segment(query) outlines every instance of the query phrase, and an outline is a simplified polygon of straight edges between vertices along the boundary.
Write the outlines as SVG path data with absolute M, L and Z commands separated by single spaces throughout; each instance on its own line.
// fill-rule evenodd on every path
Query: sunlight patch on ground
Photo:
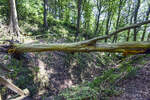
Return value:
M 67 79 L 68 80 L 64 80 L 64 84 L 60 86 L 61 89 L 68 88 L 72 86 L 73 84 L 71 80 Z
M 48 75 L 45 68 L 46 66 L 43 61 L 42 61 L 39 59 L 38 58 L 38 63 L 39 71 L 37 75 L 38 80 L 40 80 L 42 86 L 48 85 L 49 80 Z

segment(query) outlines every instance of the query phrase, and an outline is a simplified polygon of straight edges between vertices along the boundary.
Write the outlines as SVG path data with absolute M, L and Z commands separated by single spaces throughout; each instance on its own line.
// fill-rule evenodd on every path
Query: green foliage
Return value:
M 95 28 L 95 20 L 97 17 L 98 9 L 97 4 L 101 5 L 102 6 L 100 18 L 100 22 L 98 23 L 100 32 L 98 35 L 102 35 L 105 31 L 105 27 L 106 21 L 107 16 L 105 16 L 107 12 L 111 12 L 112 19 L 109 23 L 110 28 L 110 32 L 115 31 L 116 29 L 117 18 L 118 14 L 119 6 L 121 6 L 121 12 L 119 24 L 119 27 L 123 27 L 129 24 L 130 17 L 134 15 L 133 10 L 134 12 L 133 1 L 131 0 L 97 0 L 93 1 L 89 0 L 83 0 L 82 2 L 81 9 L 82 7 L 81 13 L 81 37 L 85 37 L 86 35 L 89 39 L 95 36 L 94 32 Z M 53 31 L 57 33 L 65 32 L 63 31 L 59 31 L 57 32 L 58 27 L 54 29 L 50 27 L 60 24 L 64 24 L 63 26 L 64 28 L 66 23 L 67 24 L 67 28 L 70 29 L 67 33 L 75 35 L 76 34 L 75 29 L 76 31 L 77 17 L 77 2 L 73 0 L 48 0 L 48 5 L 47 10 L 48 8 L 48 13 L 47 17 L 49 26 L 48 30 L 52 30 L 50 32 L 52 33 Z M 34 24 L 38 24 L 39 30 L 43 30 L 45 29 L 41 29 L 43 25 L 43 11 L 44 13 L 43 4 L 43 0 L 16 0 L 17 10 L 20 25 L 24 25 L 27 22 L 31 24 L 31 26 Z M 9 18 L 9 4 L 8 0 L 1 0 L 0 3 L 0 17 L 2 17 L 8 24 Z M 126 32 L 124 32 L 123 35 L 120 35 L 118 40 L 121 41 L 125 41 L 126 39 Z M 138 35 L 137 33 L 137 36 L 139 40 L 140 40 L 142 32 L 140 30 Z M 142 5 L 149 6 L 145 3 L 148 3 L 148 0 L 146 0 L 140 3 L 144 4 Z M 146 11 L 141 12 L 144 9 L 140 10 L 139 9 L 139 14 L 143 13 L 143 12 L 146 13 Z M 145 16 L 146 15 L 142 14 L 142 18 L 138 20 L 140 21 L 143 17 L 143 20 Z M 131 6 L 130 10 L 128 9 L 129 7 L 127 6 Z M 38 33 L 36 34 L 40 34 L 40 32 L 35 31 Z M 146 37 L 147 35 L 149 33 L 146 33 Z M 131 39 L 132 37 L 134 35 L 131 35 Z M 83 32 L 84 34 L 83 36 L 82 34 Z M 132 30 L 131 33 L 133 33 Z M 121 1 L 122 3 L 119 2 Z M 74 28 L 73 30 L 71 29 Z M 64 29 L 59 29 L 62 30 Z
M 34 75 L 32 71 L 33 70 L 28 69 L 26 65 L 25 67 L 23 64 L 23 61 L 19 61 L 15 59 L 12 59 L 11 62 L 11 64 L 7 66 L 11 69 L 13 69 L 13 72 L 8 75 L 9 78 L 13 80 L 14 80 L 15 85 L 16 85 L 22 89 L 28 88 L 30 92 L 30 94 L 31 96 L 35 94 L 36 93 L 38 88 L 37 89 L 37 84 L 35 84 L 34 80 L 33 80 L 35 76 Z M 39 70 L 37 69 L 33 69 L 34 72 L 35 70 L 35 72 Z
M 84 22 L 85 24 L 83 25 L 86 25 L 82 27 L 86 28 L 86 29 L 88 33 L 88 29 L 89 31 L 91 29 L 91 25 L 92 13 L 92 6 L 93 6 L 90 1 L 90 0 L 89 1 L 85 1 L 84 4 L 83 12 L 84 10 L 83 14 L 84 18 Z
M 9 0 L 0 0 L 0 19 L 5 19 L 3 20 L 8 21 L 7 16 L 8 18 L 9 13 L 7 12 L 9 12 L 8 1 Z
M 17 5 L 17 9 L 19 21 L 23 21 L 21 20 L 27 21 L 32 24 L 33 23 L 42 24 L 43 22 L 43 10 L 42 1 L 40 0 L 18 0 L 16 1 Z
M 122 90 L 116 86 L 121 81 L 125 79 L 132 78 L 134 78 L 136 74 L 137 70 L 141 69 L 139 68 L 141 67 L 135 67 L 131 65 L 138 59 L 142 59 L 143 58 L 139 56 L 137 59 L 134 59 L 132 61 L 128 62 L 127 61 L 132 59 L 133 58 L 128 58 L 124 59 L 124 61 L 118 67 L 112 68 L 109 69 L 104 71 L 101 76 L 96 77 L 93 81 L 89 82 L 84 82 L 83 84 L 73 87 L 66 89 L 60 93 L 60 95 L 65 97 L 68 100 L 82 100 L 89 97 L 89 100 L 91 99 L 94 100 L 93 97 L 96 98 L 97 98 L 98 95 L 100 95 L 100 98 L 103 100 L 103 99 L 107 99 L 108 97 L 120 95 L 122 92 Z M 80 58 L 79 60 L 81 64 L 83 63 L 83 62 Z M 79 55 L 75 55 L 78 56 L 79 58 Z M 82 65 L 80 65 L 81 68 L 82 66 Z
M 80 86 L 71 87 L 73 88 L 66 89 L 60 93 L 60 96 L 62 96 L 66 98 L 68 100 L 82 100 L 86 99 L 91 100 L 97 100 L 96 97 L 98 93 L 96 90 L 92 89 L 91 88 L 87 86 L 79 85 Z

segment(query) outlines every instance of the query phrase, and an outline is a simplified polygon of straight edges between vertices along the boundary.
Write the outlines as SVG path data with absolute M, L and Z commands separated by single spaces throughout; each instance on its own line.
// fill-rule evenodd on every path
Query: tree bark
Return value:
M 122 53 L 125 55 L 143 54 L 146 53 L 144 54 L 150 53 L 150 42 L 136 42 L 116 43 L 112 44 L 102 43 L 98 43 L 92 44 L 92 40 L 90 44 L 90 41 L 89 43 L 83 42 L 71 43 L 62 43 L 58 44 L 60 43 L 44 44 L 14 44 L 14 48 L 15 48 L 13 52 L 21 53 L 30 52 L 39 52 L 52 51 L 56 51 L 73 52 L 88 52 L 86 53 L 91 52 L 110 52 L 115 53 L 113 52 Z M 11 52 L 12 51 L 8 52 L 11 53 Z
M 47 14 L 48 4 L 48 0 L 44 0 L 44 26 L 47 30 L 48 26 L 47 19 Z
M 149 8 L 148 6 L 148 11 L 146 12 L 146 16 L 145 21 L 148 20 L 150 13 L 150 4 L 148 4 Z M 144 29 L 142 36 L 141 41 L 144 41 L 145 33 L 146 33 L 147 25 L 146 26 L 145 24 Z
M 138 11 L 140 7 L 140 0 L 137 0 L 137 2 L 134 13 L 134 24 L 138 23 L 137 22 L 137 19 Z M 134 28 L 134 36 L 133 41 L 136 41 L 137 39 L 137 30 L 138 29 Z
M 130 35 L 130 30 L 131 32 L 130 28 L 127 33 L 127 41 L 129 41 Z M 133 16 L 131 16 L 130 21 L 130 25 L 132 22 Z
M 81 14 L 81 10 L 82 0 L 78 0 L 77 4 L 78 6 L 78 11 L 77 24 L 77 28 L 76 39 L 78 37 L 80 30 L 80 26 Z
M 55 3 L 54 9 L 55 7 L 54 14 L 54 18 L 57 19 L 57 0 L 55 0 L 54 5 Z
M 8 80 L 1 76 L 0 77 L 0 84 L 2 84 L 9 88 L 15 92 L 20 95 L 25 95 L 24 91 L 19 88 L 12 83 L 8 81 Z
M 9 21 L 10 19 L 9 26 L 10 30 L 9 28 L 10 33 L 15 33 L 18 37 L 20 34 L 20 29 L 18 23 L 18 19 L 17 15 L 16 6 L 15 0 L 9 0 L 10 4 L 10 17 Z
M 131 26 L 132 22 L 133 16 L 132 13 L 129 21 L 128 18 L 127 19 L 127 25 L 129 23 Z M 127 33 L 127 36 L 126 41 L 129 41 L 130 33 L 130 28 Z M 132 8 L 131 9 L 131 4 L 128 4 L 129 8 L 127 17 L 130 15 L 130 12 Z M 130 2 L 129 1 L 129 3 L 130 3 Z
M 62 5 L 63 0 L 58 0 L 58 6 L 59 14 L 59 18 L 60 20 L 63 19 L 63 3 Z
M 99 24 L 101 12 L 102 4 L 101 4 L 101 0 L 100 1 L 98 0 L 97 1 L 97 5 L 98 13 L 96 21 L 96 26 L 94 34 L 95 33 L 96 35 L 99 27 Z
M 118 29 L 120 20 L 120 17 L 122 5 L 122 0 L 120 0 L 119 4 L 118 15 L 116 25 L 116 31 Z M 113 43 L 117 41 L 117 35 L 115 35 L 112 42 L 113 42 Z
M 109 24 L 111 16 L 111 11 L 108 11 L 107 16 L 106 24 L 106 28 L 105 35 L 108 35 L 109 31 Z M 105 42 L 107 42 L 107 39 L 105 39 Z

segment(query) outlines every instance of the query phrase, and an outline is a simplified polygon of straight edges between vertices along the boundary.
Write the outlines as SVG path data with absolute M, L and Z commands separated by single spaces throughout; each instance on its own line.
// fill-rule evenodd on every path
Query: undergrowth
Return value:
M 123 80 L 134 77 L 136 74 L 137 70 L 138 70 L 142 67 L 136 67 L 132 65 L 138 62 L 136 61 L 138 60 L 142 60 L 145 55 L 141 56 L 137 56 L 124 58 L 121 60 L 123 60 L 121 64 L 120 65 L 114 68 L 109 68 L 109 69 L 104 71 L 101 76 L 96 77 L 91 81 L 87 81 L 82 83 L 81 85 L 77 85 L 73 87 L 66 89 L 60 93 L 60 95 L 65 97 L 68 100 L 101 100 L 105 100 L 109 98 L 110 97 L 120 95 L 123 91 L 122 89 L 118 87 L 119 82 L 121 82 Z M 139 64 L 143 61 L 141 61 L 137 63 L 139 63 Z

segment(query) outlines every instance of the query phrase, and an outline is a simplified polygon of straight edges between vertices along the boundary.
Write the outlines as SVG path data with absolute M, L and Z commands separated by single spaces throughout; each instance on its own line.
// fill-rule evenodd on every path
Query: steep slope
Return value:
M 133 77 L 128 77 L 127 79 L 123 80 L 119 83 L 119 87 L 121 87 L 124 91 L 120 96 L 116 97 L 112 97 L 111 100 L 150 100 L 150 56 L 144 56 L 146 57 L 142 57 L 144 58 L 139 60 L 141 61 L 136 61 L 136 63 L 144 61 L 142 62 L 144 63 L 138 64 L 134 64 L 134 67 L 140 67 L 140 68 L 137 72 L 137 74 Z

